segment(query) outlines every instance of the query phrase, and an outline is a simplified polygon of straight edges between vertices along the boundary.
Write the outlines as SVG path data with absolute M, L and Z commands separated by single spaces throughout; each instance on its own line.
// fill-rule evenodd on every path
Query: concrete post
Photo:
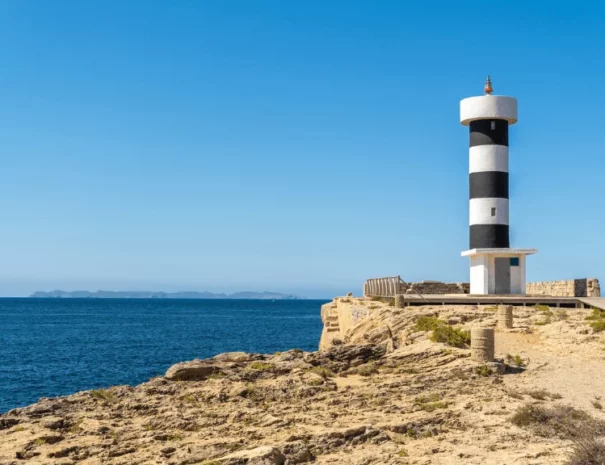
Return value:
M 402 294 L 396 294 L 395 297 L 395 307 L 400 308 L 404 308 L 405 306 L 405 296 Z
M 497 317 L 498 323 L 498 327 L 503 328 L 509 329 L 513 327 L 513 310 L 512 306 L 508 305 L 498 305 L 498 313 Z
M 495 350 L 494 343 L 494 328 L 474 327 L 471 331 L 471 357 L 473 361 L 485 363 L 494 361 L 494 354 Z

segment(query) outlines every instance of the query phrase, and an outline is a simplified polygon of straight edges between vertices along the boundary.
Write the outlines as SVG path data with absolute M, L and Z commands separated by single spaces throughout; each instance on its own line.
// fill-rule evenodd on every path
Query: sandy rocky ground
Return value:
M 572 450 L 571 440 L 554 435 L 543 437 L 534 430 L 515 426 L 510 420 L 519 407 L 529 405 L 552 407 L 569 405 L 586 412 L 598 421 L 605 420 L 601 397 L 605 408 L 605 332 L 595 334 L 584 319 L 590 310 L 552 310 L 548 319 L 544 310 L 528 307 L 515 307 L 515 329 L 496 329 L 496 356 L 504 360 L 507 354 L 518 355 L 528 364 L 525 369 L 509 365 L 506 374 L 486 374 L 470 358 L 470 351 L 429 341 L 430 333 L 414 331 L 414 321 L 421 315 L 437 316 L 455 327 L 469 328 L 477 324 L 496 326 L 495 309 L 487 307 L 428 306 L 399 309 L 386 304 L 347 297 L 359 306 L 372 306 L 371 316 L 349 331 L 342 343 L 324 352 L 306 353 L 294 350 L 273 355 L 226 353 L 207 360 L 187 362 L 173 366 L 166 374 L 135 387 L 121 386 L 53 399 L 41 399 L 39 403 L 0 415 L 0 464 L 151 464 L 260 465 L 308 463 L 327 464 L 566 464 Z

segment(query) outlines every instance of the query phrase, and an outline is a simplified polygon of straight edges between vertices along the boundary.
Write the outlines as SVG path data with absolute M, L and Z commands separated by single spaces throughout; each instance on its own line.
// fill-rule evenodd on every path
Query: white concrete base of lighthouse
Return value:
M 526 291 L 526 256 L 537 253 L 537 249 L 490 248 L 480 248 L 464 251 L 461 255 L 470 257 L 470 294 L 496 294 L 500 295 L 511 294 L 519 294 L 524 295 Z

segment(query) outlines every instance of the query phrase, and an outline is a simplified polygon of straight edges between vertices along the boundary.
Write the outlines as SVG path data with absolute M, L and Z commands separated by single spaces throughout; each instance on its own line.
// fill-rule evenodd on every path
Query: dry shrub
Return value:
M 513 391 L 508 390 L 504 392 L 509 396 L 515 399 L 521 400 L 524 398 L 523 395 L 523 394 Z
M 539 405 L 526 405 L 519 408 L 511 418 L 511 422 L 517 426 L 530 430 L 539 436 L 547 438 L 557 437 L 561 439 L 576 439 L 592 435 L 596 435 L 605 434 L 605 422 L 595 419 L 585 412 L 569 406 L 558 405 L 551 407 L 546 407 Z
M 376 366 L 372 364 L 367 364 L 361 366 L 356 369 L 357 374 L 361 376 L 368 377 L 378 373 L 379 372 Z
M 93 398 L 110 403 L 116 402 L 117 398 L 114 393 L 102 388 L 95 390 L 91 390 L 90 393 Z
M 323 377 L 324 378 L 331 378 L 336 376 L 336 375 L 331 369 L 324 367 L 318 366 L 312 368 L 308 370 L 309 372 L 317 374 Z
M 544 400 L 549 397 L 550 397 L 550 393 L 543 389 L 539 389 L 541 390 L 528 391 L 527 394 L 531 397 L 537 400 Z
M 592 434 L 588 433 L 574 439 L 573 452 L 566 464 L 567 465 L 605 465 L 605 442 Z

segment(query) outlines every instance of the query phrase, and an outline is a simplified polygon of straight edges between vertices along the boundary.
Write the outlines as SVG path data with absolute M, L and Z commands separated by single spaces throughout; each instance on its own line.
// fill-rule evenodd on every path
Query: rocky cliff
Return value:
M 42 401 L 0 416 L 0 464 L 58 464 L 277 465 L 311 463 L 329 464 L 603 464 L 605 448 L 600 438 L 605 432 L 602 395 L 605 384 L 605 332 L 599 332 L 605 316 L 598 311 L 516 307 L 514 328 L 496 330 L 496 354 L 505 370 L 502 374 L 470 361 L 465 330 L 476 324 L 495 326 L 494 308 L 433 306 L 398 309 L 384 303 L 346 297 L 337 299 L 321 309 L 325 326 L 321 351 L 308 353 L 297 350 L 274 354 L 227 353 L 210 359 L 185 362 L 171 367 L 166 374 L 135 387 L 121 386 Z M 439 329 L 444 334 L 458 334 L 460 339 L 435 337 Z

